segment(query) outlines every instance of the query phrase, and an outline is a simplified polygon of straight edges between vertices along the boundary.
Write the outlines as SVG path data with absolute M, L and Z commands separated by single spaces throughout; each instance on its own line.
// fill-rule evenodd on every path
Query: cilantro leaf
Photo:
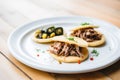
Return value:
M 66 39 L 69 39 L 67 40 L 75 41 L 73 37 L 70 37 Z
M 90 25 L 91 24 L 86 22 L 81 24 L 82 26 L 86 25 Z
M 40 52 L 42 50 L 40 49 L 36 49 L 37 52 Z
M 93 49 L 91 53 L 95 56 L 99 56 L 99 52 L 95 49 Z

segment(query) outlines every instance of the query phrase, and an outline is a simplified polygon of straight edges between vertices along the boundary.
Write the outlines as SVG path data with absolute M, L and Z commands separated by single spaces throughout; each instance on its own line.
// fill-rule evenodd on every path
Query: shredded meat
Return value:
M 102 34 L 100 34 L 97 32 L 92 28 L 86 28 L 88 29 L 84 29 L 78 30 L 71 34 L 74 36 L 79 37 L 87 41 L 87 42 L 91 42 L 96 40 L 100 40 L 102 36 Z
M 51 52 L 54 54 L 61 56 L 76 56 L 80 57 L 82 55 L 81 52 L 81 47 L 75 45 L 62 42 L 57 42 L 59 41 L 55 42 L 53 43 L 55 44 L 52 44 L 49 50 Z

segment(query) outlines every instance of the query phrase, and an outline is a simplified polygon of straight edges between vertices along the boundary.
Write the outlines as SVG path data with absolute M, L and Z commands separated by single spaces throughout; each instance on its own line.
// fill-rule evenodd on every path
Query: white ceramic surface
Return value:
M 109 66 L 116 62 L 116 61 L 120 59 L 120 29 L 119 29 L 115 26 L 107 22 L 93 18 L 88 17 L 76 16 L 72 16 L 70 17 L 60 17 L 44 19 L 32 22 L 22 26 L 13 31 L 9 37 L 8 41 L 8 45 L 9 49 L 14 57 L 21 62 L 31 67 L 36 69 L 45 71 L 49 72 L 60 73 L 64 73 L 68 74 L 75 73 L 84 73 L 98 70 Z M 106 38 L 106 44 L 103 46 L 97 47 L 93 47 L 99 52 L 99 56 L 98 57 L 94 57 L 94 59 L 92 62 L 89 58 L 85 61 L 80 64 L 76 63 L 65 63 L 59 64 L 59 62 L 54 59 L 48 54 L 47 50 L 49 46 L 49 44 L 40 44 L 33 42 L 31 38 L 34 31 L 39 28 L 45 29 L 47 27 L 54 25 L 57 27 L 59 27 L 59 26 L 64 28 L 65 32 L 69 33 L 69 30 L 74 27 L 78 26 L 82 23 L 85 23 L 83 22 L 88 22 L 92 24 L 97 25 L 100 27 L 96 30 L 98 30 L 104 34 Z M 89 55 L 92 55 L 90 54 L 93 49 L 92 47 L 89 47 Z M 37 55 L 39 54 L 40 56 L 38 57 Z M 38 50 L 40 51 L 36 51 L 36 49 Z

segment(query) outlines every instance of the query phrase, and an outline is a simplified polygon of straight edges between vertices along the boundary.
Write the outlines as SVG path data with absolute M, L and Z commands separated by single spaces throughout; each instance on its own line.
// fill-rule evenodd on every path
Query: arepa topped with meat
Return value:
M 91 25 L 83 25 L 85 26 L 80 26 L 72 29 L 71 31 L 72 31 L 71 35 L 77 37 L 81 38 L 88 42 L 88 46 L 97 46 L 101 45 L 105 43 L 105 39 L 104 35 L 99 32 L 96 30 L 94 29 L 98 27 L 97 26 Z
M 49 52 L 51 55 L 52 56 L 57 60 L 61 62 L 73 62 L 84 61 L 88 56 L 88 51 L 86 47 L 88 46 L 87 42 L 82 39 L 75 37 L 71 37 L 60 36 L 52 38 L 54 42 L 50 47 L 49 50 Z

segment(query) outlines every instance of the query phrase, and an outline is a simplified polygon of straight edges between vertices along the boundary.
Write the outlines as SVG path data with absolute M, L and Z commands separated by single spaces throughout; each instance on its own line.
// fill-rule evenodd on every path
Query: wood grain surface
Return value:
M 84 16 L 88 16 L 93 17 L 107 21 L 119 27 L 120 27 L 120 0 L 0 0 L 0 80 L 120 80 L 120 61 L 107 68 L 95 72 L 80 74 L 60 74 L 50 73 L 33 69 L 23 64 L 15 59 L 10 53 L 7 46 L 7 40 L 10 33 L 17 27 L 26 23 L 36 20 L 50 17 L 63 16 L 75 15 Z

